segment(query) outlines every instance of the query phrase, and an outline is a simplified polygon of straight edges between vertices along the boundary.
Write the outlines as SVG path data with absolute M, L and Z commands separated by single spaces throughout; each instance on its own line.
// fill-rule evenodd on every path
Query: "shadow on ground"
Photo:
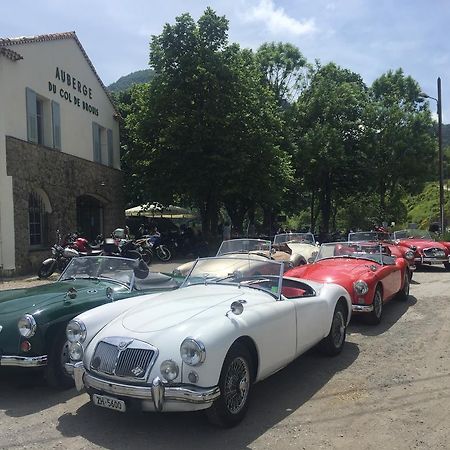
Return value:
M 330 358 L 322 356 L 313 350 L 302 356 L 278 373 L 254 386 L 251 403 L 246 417 L 243 422 L 231 431 L 217 428 L 210 425 L 202 412 L 192 413 L 164 414 L 129 412 L 124 414 L 98 408 L 89 403 L 84 404 L 73 414 L 66 414 L 60 417 L 57 429 L 66 437 L 81 436 L 96 445 L 110 449 L 135 448 L 143 448 L 151 445 L 151 449 L 167 449 L 169 443 L 172 448 L 189 448 L 204 449 L 225 448 L 238 449 L 247 447 L 267 431 L 301 407 L 325 385 L 337 373 L 349 367 L 357 359 L 359 352 L 357 345 L 347 342 L 343 351 L 338 357 Z

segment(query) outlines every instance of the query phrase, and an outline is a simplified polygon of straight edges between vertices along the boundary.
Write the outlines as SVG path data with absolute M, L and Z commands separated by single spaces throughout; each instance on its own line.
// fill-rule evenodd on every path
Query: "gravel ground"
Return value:
M 377 327 L 366 325 L 356 318 L 352 320 L 346 345 L 342 354 L 334 358 L 326 358 L 311 350 L 278 373 L 255 386 L 251 404 L 246 419 L 234 430 L 223 430 L 211 427 L 201 413 L 185 414 L 118 413 L 97 408 L 88 403 L 88 396 L 72 390 L 61 392 L 49 390 L 35 374 L 0 374 L 0 448 L 61 448 L 76 449 L 87 448 L 216 449 L 314 449 L 318 448 L 331 449 L 448 449 L 450 441 L 448 418 L 450 414 L 450 295 L 450 274 L 439 268 L 431 267 L 415 274 L 409 299 L 405 303 L 393 301 L 385 307 L 383 322 Z M 0 289 L 14 285 L 1 282 Z M 35 283 L 24 279 L 19 283 Z

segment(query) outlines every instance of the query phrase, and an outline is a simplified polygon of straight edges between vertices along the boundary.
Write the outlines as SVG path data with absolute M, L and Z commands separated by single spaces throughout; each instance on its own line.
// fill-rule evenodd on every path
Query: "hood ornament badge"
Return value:
M 118 345 L 118 349 L 121 351 L 125 350 L 128 346 L 130 343 L 131 345 L 132 340 L 128 340 L 130 341 L 121 341 Z

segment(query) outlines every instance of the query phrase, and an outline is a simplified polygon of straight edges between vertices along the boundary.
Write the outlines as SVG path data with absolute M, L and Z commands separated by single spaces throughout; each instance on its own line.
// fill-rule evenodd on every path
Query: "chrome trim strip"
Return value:
M 218 386 L 207 388 L 203 388 L 192 386 L 170 386 L 161 382 L 158 377 L 154 379 L 151 386 L 133 386 L 100 379 L 85 371 L 84 376 L 84 385 L 100 391 L 115 395 L 128 397 L 143 400 L 153 400 L 157 411 L 162 409 L 164 403 L 172 401 L 184 402 L 196 404 L 207 404 L 211 403 L 220 396 L 220 390 Z
M 0 355 L 0 366 L 21 367 L 29 368 L 45 366 L 47 365 L 48 356 L 46 355 L 32 357 L 12 356 L 8 356 Z
M 372 312 L 373 310 L 373 305 L 358 305 L 352 304 L 352 311 L 355 312 Z

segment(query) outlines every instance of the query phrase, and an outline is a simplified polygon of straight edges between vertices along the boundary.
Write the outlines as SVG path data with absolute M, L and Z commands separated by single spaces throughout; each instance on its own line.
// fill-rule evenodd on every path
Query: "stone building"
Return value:
M 108 234 L 115 228 L 124 224 L 124 204 L 120 166 L 119 126 L 117 113 L 104 85 L 74 32 L 28 37 L 0 38 L 0 273 L 7 274 L 31 273 L 49 254 L 49 249 L 56 239 L 56 230 L 66 233 L 78 230 L 91 239 L 99 234 Z

